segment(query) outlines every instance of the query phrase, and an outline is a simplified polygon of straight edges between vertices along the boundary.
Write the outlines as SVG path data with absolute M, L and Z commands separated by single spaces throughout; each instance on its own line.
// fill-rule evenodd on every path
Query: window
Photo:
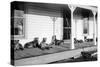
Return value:
M 24 11 L 20 10 L 14 10 L 14 14 L 12 18 L 11 16 L 11 36 L 17 38 L 25 37 L 24 36 Z
M 89 22 L 88 18 L 84 18 L 83 21 L 83 34 L 89 34 Z

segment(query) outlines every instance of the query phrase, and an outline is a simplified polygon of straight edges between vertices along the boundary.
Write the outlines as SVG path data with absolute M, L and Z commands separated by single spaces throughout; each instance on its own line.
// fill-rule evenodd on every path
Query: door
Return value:
M 65 40 L 69 40 L 71 37 L 70 38 L 71 34 L 71 23 L 69 18 L 64 18 L 63 25 L 63 39 Z

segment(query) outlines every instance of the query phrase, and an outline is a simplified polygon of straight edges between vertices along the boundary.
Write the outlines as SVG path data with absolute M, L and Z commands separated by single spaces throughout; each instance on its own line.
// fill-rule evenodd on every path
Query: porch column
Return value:
M 71 49 L 74 49 L 75 47 L 74 43 L 75 33 L 74 28 L 75 30 L 75 22 L 73 22 L 73 16 L 74 10 L 77 8 L 73 5 L 68 5 L 71 11 Z
M 55 35 L 55 22 L 57 19 L 57 17 L 51 17 L 51 18 L 53 22 L 53 35 Z
M 98 44 L 96 42 L 96 19 L 95 15 L 96 17 L 96 12 L 94 11 L 92 11 L 93 15 L 93 35 L 94 45 Z
M 96 18 L 96 35 L 97 39 L 96 44 L 98 44 L 98 18 Z M 98 17 L 98 16 L 97 15 L 97 17 Z
M 75 21 L 75 38 L 77 38 L 77 21 Z

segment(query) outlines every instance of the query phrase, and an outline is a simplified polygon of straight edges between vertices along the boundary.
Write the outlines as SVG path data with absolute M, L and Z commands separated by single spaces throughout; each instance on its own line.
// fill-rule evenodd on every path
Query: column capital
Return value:
M 57 19 L 57 17 L 50 17 L 54 23 Z
M 73 13 L 76 8 L 76 6 L 74 5 L 68 5 L 68 6 Z
M 96 11 L 94 11 L 92 10 L 93 15 L 95 16 L 96 15 Z

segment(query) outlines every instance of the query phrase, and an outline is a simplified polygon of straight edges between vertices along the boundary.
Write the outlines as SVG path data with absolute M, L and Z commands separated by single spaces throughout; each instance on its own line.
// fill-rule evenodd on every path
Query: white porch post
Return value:
M 55 35 L 55 18 L 53 18 L 53 35 Z
M 77 21 L 75 21 L 75 36 L 77 39 Z
M 55 22 L 57 19 L 57 17 L 51 17 L 51 18 L 53 22 L 53 35 L 55 35 Z
M 98 44 L 96 42 L 96 19 L 95 15 L 96 17 L 96 12 L 95 11 L 91 11 L 93 12 L 93 35 L 94 45 Z
M 76 7 L 72 5 L 68 5 L 71 11 L 71 49 L 74 49 L 75 47 L 74 43 L 75 33 L 74 29 L 75 27 L 75 22 L 73 22 L 73 15 L 74 11 L 76 8 Z
M 96 36 L 98 40 L 98 17 L 96 20 Z M 96 41 L 96 44 L 98 44 L 98 41 Z

